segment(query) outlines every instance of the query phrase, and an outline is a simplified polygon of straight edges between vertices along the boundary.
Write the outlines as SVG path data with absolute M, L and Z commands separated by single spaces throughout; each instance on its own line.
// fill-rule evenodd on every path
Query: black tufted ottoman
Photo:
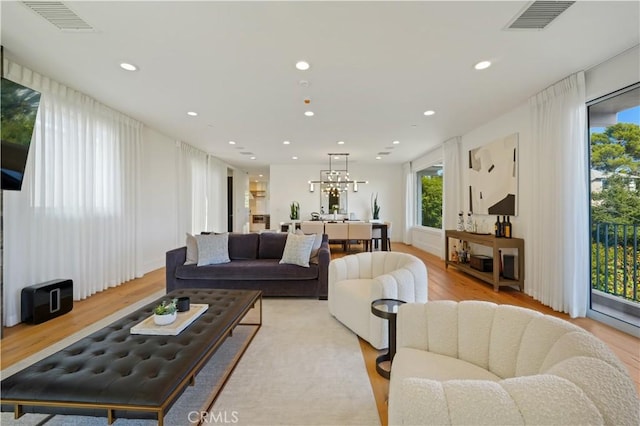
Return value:
M 163 424 L 163 417 L 187 385 L 193 382 L 197 373 L 252 308 L 258 303 L 259 319 L 250 325 L 257 325 L 254 336 L 261 324 L 261 291 L 208 289 L 185 289 L 172 292 L 160 299 L 188 296 L 192 303 L 208 303 L 209 309 L 177 336 L 161 336 L 130 334 L 130 328 L 151 315 L 153 308 L 159 301 L 150 304 L 3 380 L 1 384 L 1 401 L 3 411 L 14 411 L 16 419 L 26 412 L 107 416 L 110 425 L 116 417 L 135 418 L 157 418 L 159 426 Z

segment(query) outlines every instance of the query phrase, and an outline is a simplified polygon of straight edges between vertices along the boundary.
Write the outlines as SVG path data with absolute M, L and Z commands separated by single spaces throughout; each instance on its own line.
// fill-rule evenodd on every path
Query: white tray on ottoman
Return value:
M 159 325 L 155 324 L 154 319 L 152 315 L 130 329 L 130 334 L 159 335 L 177 335 L 187 327 L 208 309 L 209 305 L 207 304 L 191 304 L 189 311 L 183 312 L 178 312 L 176 320 L 172 323 L 167 325 Z

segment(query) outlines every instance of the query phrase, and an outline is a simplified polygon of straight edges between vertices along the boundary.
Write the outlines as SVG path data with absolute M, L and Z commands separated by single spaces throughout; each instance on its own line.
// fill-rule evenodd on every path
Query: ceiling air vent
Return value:
M 80 17 L 62 2 L 52 1 L 22 1 L 23 4 L 61 30 L 70 31 L 94 31 L 94 28 Z
M 543 29 L 568 8 L 576 1 L 535 1 L 531 3 L 507 25 L 507 29 L 516 30 L 539 30 Z

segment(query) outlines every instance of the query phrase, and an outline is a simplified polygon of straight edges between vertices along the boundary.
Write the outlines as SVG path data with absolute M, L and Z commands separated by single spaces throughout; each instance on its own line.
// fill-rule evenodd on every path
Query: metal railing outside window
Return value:
M 594 223 L 592 231 L 592 268 L 591 275 L 592 289 L 601 291 L 608 294 L 623 298 L 630 301 L 640 302 L 640 263 L 639 240 L 639 226 L 613 223 Z

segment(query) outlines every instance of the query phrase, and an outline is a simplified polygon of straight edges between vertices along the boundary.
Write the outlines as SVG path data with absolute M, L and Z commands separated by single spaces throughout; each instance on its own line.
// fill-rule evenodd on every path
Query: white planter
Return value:
M 176 320 L 177 316 L 177 312 L 172 313 L 174 314 L 170 314 L 160 315 L 154 314 L 154 323 L 161 326 L 164 325 L 168 325 L 172 323 Z

